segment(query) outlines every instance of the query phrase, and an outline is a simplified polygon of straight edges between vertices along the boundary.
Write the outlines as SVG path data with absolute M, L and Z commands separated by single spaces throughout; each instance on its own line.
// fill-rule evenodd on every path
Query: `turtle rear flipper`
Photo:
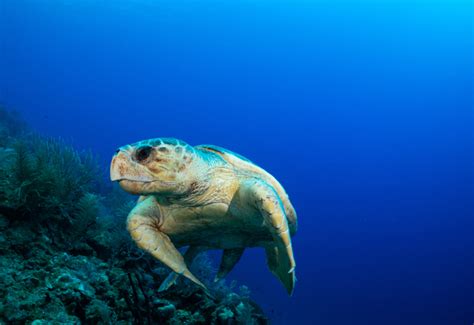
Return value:
M 293 291 L 296 279 L 295 274 L 295 270 L 296 264 L 294 258 L 288 222 L 283 205 L 277 193 L 271 186 L 264 182 L 256 180 L 252 180 L 245 183 L 242 190 L 253 206 L 260 212 L 265 224 L 273 238 L 273 243 L 267 251 L 267 255 L 271 271 L 276 275 L 286 288 L 289 295 L 291 295 Z
M 244 252 L 245 248 L 236 248 L 232 249 L 225 249 L 223 252 L 221 263 L 218 272 L 215 277 L 214 282 L 217 282 L 227 276 L 227 275 L 234 267 L 240 259 Z

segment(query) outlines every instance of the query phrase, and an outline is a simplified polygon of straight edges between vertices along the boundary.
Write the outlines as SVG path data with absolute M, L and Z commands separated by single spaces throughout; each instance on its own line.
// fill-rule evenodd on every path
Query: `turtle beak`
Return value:
M 131 153 L 133 152 L 133 148 L 127 146 L 117 150 L 115 154 L 112 159 L 110 169 L 110 177 L 111 181 L 118 181 L 127 180 L 137 182 L 144 182 L 144 183 L 153 181 L 152 177 L 149 174 L 145 167 L 142 166 L 133 161 L 131 157 Z
M 110 177 L 111 181 L 119 181 L 124 178 L 123 172 L 127 169 L 126 167 L 128 159 L 123 151 L 119 149 L 116 152 L 112 159 L 111 163 L 110 172 Z

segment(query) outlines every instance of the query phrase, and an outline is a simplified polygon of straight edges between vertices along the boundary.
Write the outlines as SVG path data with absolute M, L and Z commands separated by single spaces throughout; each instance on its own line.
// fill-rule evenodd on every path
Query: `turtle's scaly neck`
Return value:
M 195 153 L 196 164 L 192 167 L 195 168 L 195 178 L 189 182 L 187 190 L 180 194 L 158 195 L 157 200 L 164 205 L 177 205 L 185 207 L 201 206 L 218 202 L 225 201 L 219 194 L 224 193 L 223 189 L 228 181 L 232 179 L 235 175 L 233 169 L 230 165 L 225 162 L 221 157 L 215 154 L 196 150 Z

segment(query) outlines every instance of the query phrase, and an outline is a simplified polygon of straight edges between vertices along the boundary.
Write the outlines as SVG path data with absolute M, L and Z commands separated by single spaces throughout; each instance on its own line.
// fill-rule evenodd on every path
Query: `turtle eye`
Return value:
M 139 148 L 138 148 L 135 153 L 135 159 L 140 162 L 144 161 L 145 160 L 149 157 L 152 152 L 153 148 L 150 146 L 144 146 Z

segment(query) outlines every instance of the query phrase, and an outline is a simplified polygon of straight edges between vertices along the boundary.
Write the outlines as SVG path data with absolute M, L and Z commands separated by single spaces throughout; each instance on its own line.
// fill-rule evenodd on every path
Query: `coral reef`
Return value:
M 261 309 L 251 300 L 248 288 L 240 286 L 237 294 L 235 282 L 228 285 L 223 281 L 214 284 L 210 278 L 215 271 L 207 255 L 201 254 L 192 265 L 192 269 L 210 287 L 210 294 L 183 278 L 166 292 L 158 292 L 158 287 L 169 272 L 162 264 L 135 248 L 125 230 L 124 221 L 133 204 L 130 197 L 108 186 L 93 155 L 78 152 L 64 142 L 34 135 L 16 115 L 0 107 L 0 323 L 66 324 L 264 324 L 268 322 Z

